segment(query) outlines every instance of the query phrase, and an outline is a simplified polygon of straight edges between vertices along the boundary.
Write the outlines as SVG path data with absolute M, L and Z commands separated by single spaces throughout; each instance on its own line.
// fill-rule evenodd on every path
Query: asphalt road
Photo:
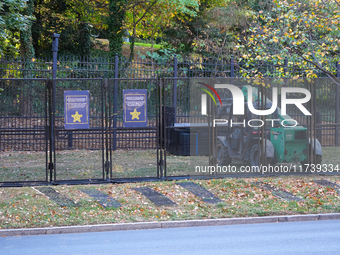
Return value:
M 340 220 L 328 220 L 322 221 L 278 223 L 220 226 L 214 227 L 201 227 L 143 230 L 88 233 L 14 237 L 0 237 L 0 254 L 36 255 L 63 254 L 101 254 L 147 255 L 186 254 L 193 254 L 197 255 L 204 254 L 258 254 L 263 255 L 268 254 L 272 255 L 309 254 L 340 254 Z

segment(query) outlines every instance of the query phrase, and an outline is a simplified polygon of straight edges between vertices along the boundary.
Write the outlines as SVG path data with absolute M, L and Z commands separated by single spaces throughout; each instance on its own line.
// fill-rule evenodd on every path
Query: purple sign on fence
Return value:
M 143 127 L 147 126 L 147 90 L 145 89 L 127 89 L 123 90 L 123 123 L 124 127 Z
M 87 129 L 90 127 L 89 104 L 89 91 L 64 91 L 64 103 L 65 125 L 65 129 Z

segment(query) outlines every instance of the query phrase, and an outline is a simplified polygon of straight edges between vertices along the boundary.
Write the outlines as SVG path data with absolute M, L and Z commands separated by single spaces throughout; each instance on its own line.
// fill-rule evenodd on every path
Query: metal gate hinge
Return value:
M 49 168 L 50 170 L 54 169 L 54 164 L 53 163 L 49 163 Z

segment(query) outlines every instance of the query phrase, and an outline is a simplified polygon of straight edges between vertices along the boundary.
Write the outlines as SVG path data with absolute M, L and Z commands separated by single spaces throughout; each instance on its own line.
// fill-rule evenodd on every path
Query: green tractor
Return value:
M 317 139 L 307 140 L 307 128 L 300 125 L 291 125 L 287 124 L 283 126 L 279 123 L 293 119 L 287 115 L 281 115 L 281 109 L 279 108 L 270 116 L 265 116 L 269 119 L 280 119 L 274 124 L 267 125 L 266 134 L 260 137 L 264 137 L 265 141 L 259 143 L 259 134 L 262 130 L 258 127 L 240 126 L 217 126 L 217 140 L 215 149 L 217 165 L 229 165 L 233 159 L 243 160 L 249 162 L 251 166 L 260 166 L 260 157 L 262 152 L 261 145 L 265 145 L 266 158 L 267 164 L 273 165 L 277 163 L 293 162 L 295 163 L 300 162 L 303 168 L 308 161 L 308 151 L 315 151 L 316 156 L 314 162 L 320 165 L 322 158 L 322 150 L 321 145 Z M 232 99 L 225 99 L 223 103 L 224 107 L 219 107 L 217 111 L 217 118 L 229 118 L 228 124 L 232 118 L 235 124 L 243 121 L 247 124 L 250 119 L 260 119 L 252 114 L 249 110 L 245 103 L 246 112 L 244 116 L 232 116 Z M 260 109 L 256 102 L 258 93 L 256 89 L 253 89 L 253 105 L 255 109 Z M 261 109 L 267 109 L 271 108 L 271 100 L 265 99 L 267 105 L 261 104 Z M 247 96 L 248 86 L 243 86 L 242 91 L 247 101 Z

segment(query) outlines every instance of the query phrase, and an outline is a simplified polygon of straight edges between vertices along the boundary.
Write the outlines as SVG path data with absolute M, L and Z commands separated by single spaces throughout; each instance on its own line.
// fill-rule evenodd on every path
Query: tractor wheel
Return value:
M 316 158 L 315 162 L 316 161 L 315 163 L 317 164 L 321 164 L 322 162 L 322 155 L 316 154 Z M 302 170 L 306 170 L 306 167 L 308 167 L 304 164 L 308 164 L 308 160 L 303 160 L 305 161 L 301 161 L 300 163 L 302 167 Z
M 252 146 L 250 153 L 250 165 L 254 167 L 261 165 L 259 163 L 259 162 L 261 150 L 259 150 L 259 148 L 258 144 L 256 144 Z
M 321 164 L 322 162 L 322 155 L 316 154 L 316 164 Z
M 256 165 L 257 167 L 261 165 L 260 160 L 261 155 L 262 151 L 259 147 L 258 144 L 254 144 L 251 149 L 250 154 L 250 165 L 255 167 Z M 267 160 L 267 164 L 271 165 L 275 164 L 274 159 L 275 158 L 267 157 L 266 162 Z
M 218 165 L 221 166 L 228 165 L 230 164 L 232 159 L 231 158 L 229 154 L 228 148 L 219 140 L 217 141 L 216 150 L 216 160 Z

